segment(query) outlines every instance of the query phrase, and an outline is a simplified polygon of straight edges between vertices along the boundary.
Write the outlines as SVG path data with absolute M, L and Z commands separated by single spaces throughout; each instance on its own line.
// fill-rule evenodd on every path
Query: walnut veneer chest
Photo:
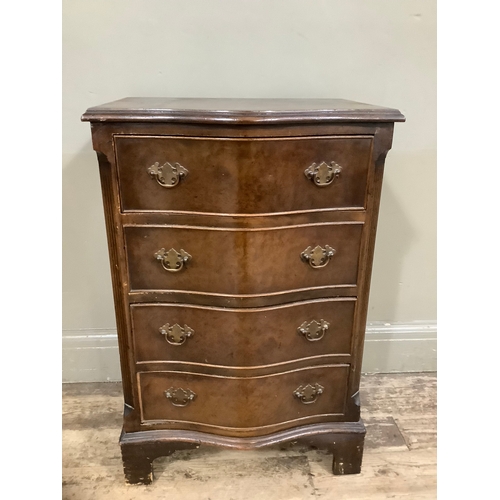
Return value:
M 81 119 L 91 122 L 93 144 L 99 159 L 113 285 L 125 405 L 123 429 L 120 440 L 127 482 L 152 482 L 152 460 L 176 450 L 203 444 L 249 449 L 274 444 L 300 441 L 332 451 L 334 475 L 360 472 L 365 429 L 360 417 L 359 386 L 373 252 L 385 156 L 391 147 L 394 123 L 405 119 L 397 110 L 342 100 L 298 100 L 129 98 L 89 109 Z

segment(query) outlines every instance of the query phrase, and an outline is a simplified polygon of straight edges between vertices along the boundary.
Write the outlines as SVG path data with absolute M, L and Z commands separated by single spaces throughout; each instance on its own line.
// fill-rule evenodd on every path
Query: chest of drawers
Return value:
M 119 343 L 124 401 L 123 429 L 120 440 L 126 480 L 131 483 L 151 483 L 153 459 L 183 448 L 211 445 L 242 449 L 299 441 L 332 451 L 334 475 L 360 472 L 365 429 L 360 417 L 359 385 L 372 261 L 385 156 L 391 147 L 394 122 L 405 120 L 397 110 L 340 100 L 262 100 L 129 98 L 89 109 L 81 119 L 91 122 L 93 145 L 98 157 L 105 213 Z

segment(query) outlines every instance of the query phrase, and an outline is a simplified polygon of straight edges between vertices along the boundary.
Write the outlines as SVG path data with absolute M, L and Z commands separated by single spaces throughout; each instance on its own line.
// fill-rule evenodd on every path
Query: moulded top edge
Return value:
M 83 114 L 82 121 L 99 122 L 173 122 L 251 124 L 267 123 L 362 122 L 398 122 L 405 121 L 405 117 L 397 109 L 387 108 L 341 99 L 236 99 L 160 98 L 148 97 L 142 98 L 131 97 L 90 108 Z

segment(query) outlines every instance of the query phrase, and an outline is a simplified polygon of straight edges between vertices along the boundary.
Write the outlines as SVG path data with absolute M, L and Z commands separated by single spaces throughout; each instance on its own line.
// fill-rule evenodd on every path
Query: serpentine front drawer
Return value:
M 300 360 L 310 363 L 333 355 L 347 362 L 350 358 L 356 298 L 343 298 L 308 301 L 261 308 L 244 308 L 238 309 L 166 303 L 146 304 L 134 304 L 130 306 L 136 364 L 160 363 L 166 366 L 183 361 L 189 365 L 223 366 L 243 368 L 254 367 L 278 366 Z
M 346 402 L 346 386 L 349 365 L 323 365 L 315 367 L 281 372 L 266 376 L 248 377 L 217 376 L 190 372 L 167 371 L 163 372 L 138 372 L 142 420 L 143 424 L 156 424 L 156 428 L 186 428 L 212 432 L 224 435 L 260 435 L 304 424 L 343 418 Z
M 193 227 L 132 226 L 124 228 L 131 291 L 150 290 L 177 290 L 230 295 L 270 294 L 287 290 L 342 286 L 354 287 L 357 283 L 361 236 L 363 223 L 325 223 L 268 229 L 248 230 L 238 229 L 232 230 L 209 227 Z
M 365 208 L 367 177 L 373 138 L 369 136 L 331 137 L 232 139 L 228 138 L 176 137 L 142 137 L 117 135 L 114 139 L 115 143 L 121 198 L 122 211 L 166 211 L 226 214 L 249 214 L 300 211 L 334 208 Z

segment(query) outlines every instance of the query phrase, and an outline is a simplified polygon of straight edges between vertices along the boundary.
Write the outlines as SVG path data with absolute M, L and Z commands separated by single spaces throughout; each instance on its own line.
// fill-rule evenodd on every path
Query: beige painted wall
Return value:
M 91 146 L 89 125 L 78 120 L 87 107 L 128 96 L 221 97 L 338 97 L 398 108 L 407 116 L 407 123 L 396 125 L 393 148 L 387 159 L 373 277 L 369 321 L 405 322 L 434 320 L 436 315 L 436 6 L 432 0 L 175 0 L 64 0 L 63 5 L 63 329 L 111 328 L 115 326 L 102 205 L 96 158 Z

